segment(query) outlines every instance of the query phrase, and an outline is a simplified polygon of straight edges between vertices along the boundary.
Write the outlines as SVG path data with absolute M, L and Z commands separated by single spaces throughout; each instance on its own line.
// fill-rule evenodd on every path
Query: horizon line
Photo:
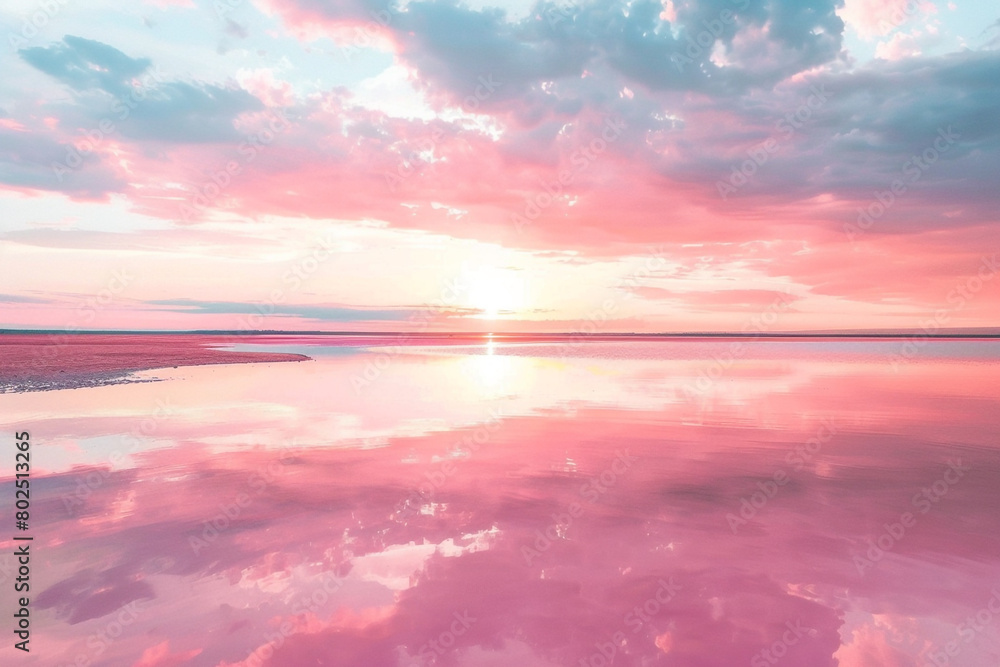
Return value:
M 468 331 L 419 332 L 397 331 L 333 331 L 311 330 L 233 330 L 211 329 L 179 330 L 134 330 L 100 329 L 86 330 L 34 329 L 16 329 L 0 328 L 0 335 L 25 334 L 84 335 L 215 335 L 238 336 L 278 335 L 289 336 L 403 336 L 423 338 L 444 337 L 481 337 L 536 338 L 544 337 L 563 338 L 571 337 L 597 339 L 604 337 L 615 338 L 858 338 L 894 338 L 918 336 L 931 339 L 991 339 L 1000 338 L 1000 327 L 964 327 L 930 333 L 921 329 L 903 329 L 892 332 L 884 330 L 801 331 L 759 332 L 699 332 L 695 331 L 673 332 L 492 332 Z

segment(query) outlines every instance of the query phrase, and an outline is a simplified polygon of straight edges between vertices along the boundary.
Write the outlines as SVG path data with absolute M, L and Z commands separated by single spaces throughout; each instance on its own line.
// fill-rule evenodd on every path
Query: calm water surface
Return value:
M 1000 342 L 935 342 L 901 358 L 902 341 L 750 342 L 735 348 L 732 341 L 473 343 L 396 347 L 391 340 L 265 339 L 242 349 L 304 352 L 313 362 L 168 369 L 139 374 L 161 382 L 0 396 L 0 419 L 6 432 L 30 430 L 33 446 L 32 651 L 25 665 L 449 667 L 660 666 L 1000 665 Z M 12 516 L 12 455 L 3 461 L 2 516 Z M 13 542 L 6 539 L 0 564 L 4 590 L 13 586 Z

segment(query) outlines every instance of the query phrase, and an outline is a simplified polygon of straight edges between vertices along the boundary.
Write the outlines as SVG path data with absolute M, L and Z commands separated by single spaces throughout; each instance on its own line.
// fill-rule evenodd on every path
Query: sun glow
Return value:
M 492 334 L 488 334 L 483 346 L 482 353 L 471 355 L 463 362 L 464 368 L 463 377 L 474 379 L 474 389 L 484 398 L 493 398 L 506 394 L 511 391 L 511 383 L 517 379 L 517 370 L 524 371 L 523 360 L 503 354 L 497 353 L 502 344 L 495 341 Z
M 524 308 L 526 300 L 526 289 L 524 280 L 516 269 L 504 268 L 500 269 L 485 264 L 469 275 L 468 305 L 482 312 L 481 318 L 495 319 L 501 315 L 518 313 Z

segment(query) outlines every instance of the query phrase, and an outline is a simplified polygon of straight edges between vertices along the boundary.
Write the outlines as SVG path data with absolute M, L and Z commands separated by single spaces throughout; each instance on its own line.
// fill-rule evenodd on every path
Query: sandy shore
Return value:
M 224 351 L 216 348 L 240 342 L 251 342 L 245 337 L 181 334 L 86 334 L 32 333 L 32 334 L 0 334 L 0 393 L 38 391 L 97 386 L 141 381 L 132 374 L 138 371 L 185 366 L 220 364 L 302 361 L 310 358 L 299 354 Z

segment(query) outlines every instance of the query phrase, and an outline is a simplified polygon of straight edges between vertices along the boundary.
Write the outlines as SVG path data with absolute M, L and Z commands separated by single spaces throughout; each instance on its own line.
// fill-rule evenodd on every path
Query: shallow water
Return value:
M 392 339 L 271 338 L 239 349 L 305 353 L 313 362 L 178 368 L 137 374 L 160 382 L 0 396 L 3 430 L 32 433 L 32 652 L 23 664 L 166 665 L 502 666 L 965 665 L 1000 665 L 1000 341 L 940 341 L 903 355 L 904 341 L 731 341 L 535 342 L 494 340 L 396 346 Z M 3 464 L 2 516 L 13 516 L 12 455 Z M 4 589 L 13 585 L 13 541 L 5 541 L 0 563 Z

